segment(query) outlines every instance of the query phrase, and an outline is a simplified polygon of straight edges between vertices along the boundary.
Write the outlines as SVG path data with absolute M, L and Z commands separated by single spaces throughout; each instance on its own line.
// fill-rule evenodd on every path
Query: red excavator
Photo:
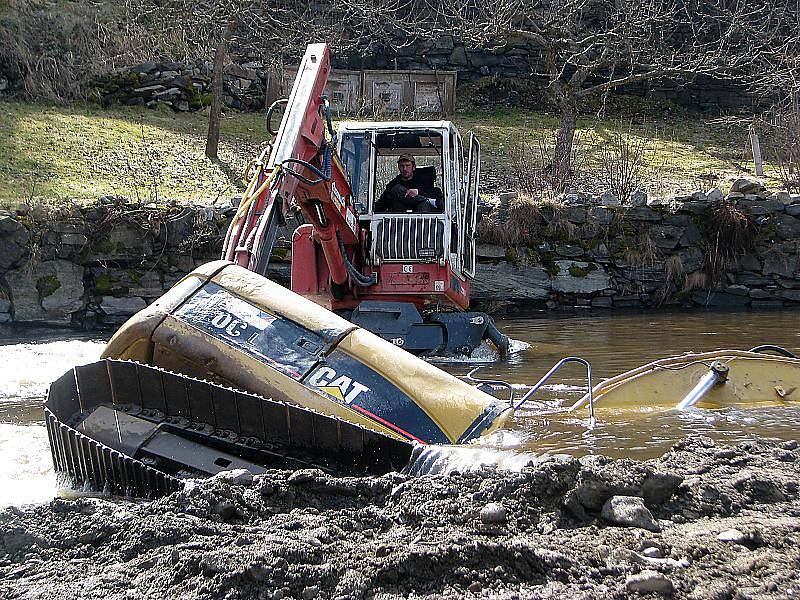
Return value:
M 222 258 L 265 276 L 279 224 L 294 206 L 306 222 L 295 230 L 292 241 L 291 289 L 417 355 L 468 355 L 485 339 L 491 340 L 503 356 L 508 351 L 508 339 L 497 330 L 489 315 L 463 311 L 469 307 L 470 283 L 476 273 L 475 231 L 480 171 L 480 143 L 471 133 L 467 153 L 456 127 L 450 121 L 374 122 L 345 123 L 335 133 L 331 123 L 329 102 L 324 92 L 331 70 L 329 49 L 322 43 L 308 46 L 289 98 L 273 105 L 267 115 L 268 130 L 276 136 L 255 164 L 255 170 L 226 237 Z M 413 181 L 419 194 L 391 212 L 378 201 L 396 174 L 400 156 L 414 161 Z M 275 106 L 286 103 L 283 119 L 276 135 L 269 124 Z

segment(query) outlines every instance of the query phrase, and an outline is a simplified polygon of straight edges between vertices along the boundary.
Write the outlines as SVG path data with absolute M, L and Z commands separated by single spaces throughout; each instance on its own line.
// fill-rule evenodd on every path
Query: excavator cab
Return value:
M 357 290 L 356 302 L 333 303 L 332 308 L 353 322 L 414 353 L 440 355 L 468 355 L 487 338 L 504 354 L 509 342 L 496 328 L 487 314 L 460 311 L 468 309 L 471 283 L 476 271 L 475 233 L 480 173 L 480 142 L 470 133 L 468 151 L 454 123 L 447 121 L 391 122 L 347 122 L 339 127 L 337 152 L 352 189 L 352 202 L 365 235 L 361 250 L 361 269 L 375 283 Z M 404 181 L 408 189 L 417 188 L 418 197 L 388 204 L 385 195 L 404 191 Z M 415 166 L 411 180 L 398 180 L 400 160 L 412 160 Z
M 468 284 L 475 274 L 475 229 L 480 168 L 480 143 L 471 134 L 469 152 L 465 154 L 462 138 L 453 123 L 448 121 L 418 121 L 414 122 L 355 122 L 342 124 L 338 132 L 339 155 L 351 182 L 354 202 L 362 227 L 369 232 L 368 262 L 378 270 L 383 265 L 404 265 L 401 274 L 412 274 L 414 264 L 432 264 L 448 269 L 450 277 L 443 277 L 431 292 L 445 295 L 445 286 L 455 290 L 448 303 L 464 308 L 468 305 Z M 415 180 L 421 195 L 434 201 L 419 203 L 420 209 L 387 211 L 378 201 L 398 174 L 398 159 L 403 155 L 415 158 Z

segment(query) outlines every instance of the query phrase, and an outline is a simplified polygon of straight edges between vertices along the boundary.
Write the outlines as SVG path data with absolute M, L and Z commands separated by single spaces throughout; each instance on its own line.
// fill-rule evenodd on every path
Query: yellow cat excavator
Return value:
M 182 477 L 244 467 L 256 472 L 269 466 L 307 464 L 337 472 L 379 472 L 402 468 L 415 445 L 464 443 L 500 428 L 513 412 L 511 405 L 427 363 L 414 354 L 467 354 L 486 338 L 504 354 L 509 343 L 485 313 L 465 312 L 475 268 L 475 219 L 480 155 L 476 139 L 465 158 L 459 133 L 446 121 L 346 124 L 338 134 L 332 130 L 324 88 L 331 69 L 328 47 L 317 43 L 306 50 L 276 138 L 253 166 L 252 178 L 226 235 L 222 260 L 203 265 L 122 326 L 107 345 L 100 363 L 75 369 L 52 386 L 46 409 L 56 468 L 87 485 L 141 495 L 177 487 Z M 415 206 L 402 213 L 380 211 L 377 195 L 391 171 L 384 167 L 413 152 L 419 162 Z M 292 291 L 264 278 L 279 222 L 295 206 L 305 219 L 293 239 Z

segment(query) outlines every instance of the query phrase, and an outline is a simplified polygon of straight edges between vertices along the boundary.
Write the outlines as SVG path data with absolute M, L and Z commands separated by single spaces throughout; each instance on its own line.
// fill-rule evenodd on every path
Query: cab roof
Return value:
M 401 129 L 406 130 L 445 129 L 456 129 L 454 123 L 446 120 L 426 121 L 344 121 L 339 126 L 340 129 L 353 130 L 393 130 Z

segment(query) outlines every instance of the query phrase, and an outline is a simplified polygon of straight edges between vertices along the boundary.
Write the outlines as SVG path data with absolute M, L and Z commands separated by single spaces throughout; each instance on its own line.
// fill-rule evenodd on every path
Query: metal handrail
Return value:
M 548 381 L 550 377 L 564 365 L 570 362 L 577 362 L 586 366 L 588 377 L 588 389 L 590 412 L 590 421 L 593 426 L 595 422 L 595 415 L 593 395 L 592 376 L 592 369 L 590 363 L 586 360 L 579 357 L 566 357 L 557 363 L 527 392 L 513 408 L 516 411 L 537 392 Z
M 481 384 L 488 384 L 507 388 L 510 393 L 509 402 L 513 408 L 515 391 L 513 387 L 510 383 L 500 380 L 480 379 L 473 377 L 473 374 L 486 365 L 479 365 L 471 370 L 465 377 L 467 380 Z

